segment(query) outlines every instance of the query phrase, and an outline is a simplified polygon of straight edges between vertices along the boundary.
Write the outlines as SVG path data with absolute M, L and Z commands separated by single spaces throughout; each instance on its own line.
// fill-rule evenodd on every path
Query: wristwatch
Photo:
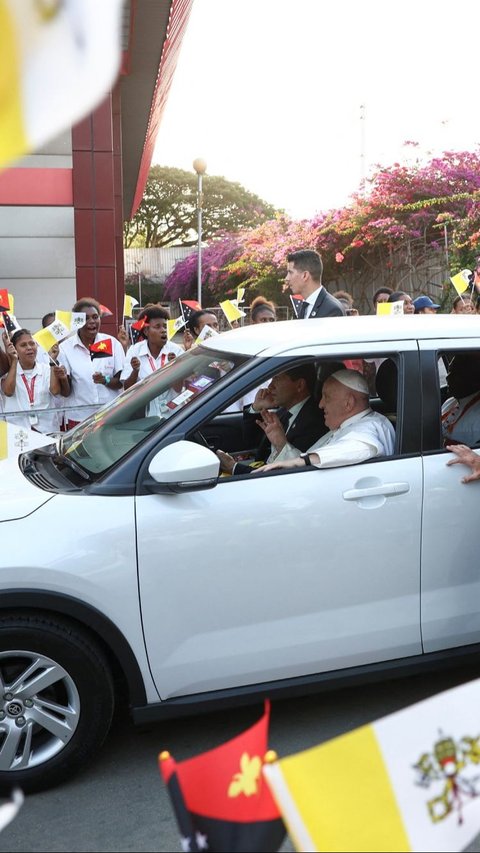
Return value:
M 301 454 L 301 458 L 304 460 L 305 464 L 305 466 L 312 466 L 312 462 L 311 462 L 309 453 L 304 453 L 306 454 Z
M 111 379 L 110 375 L 105 375 L 105 384 L 107 387 L 110 383 Z

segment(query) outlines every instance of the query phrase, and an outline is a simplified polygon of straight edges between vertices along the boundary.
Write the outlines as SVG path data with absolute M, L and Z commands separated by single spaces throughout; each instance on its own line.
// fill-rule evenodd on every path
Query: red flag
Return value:
M 186 322 L 190 319 L 191 315 L 197 311 L 202 310 L 200 305 L 198 301 L 192 300 L 180 300 L 180 306 L 183 318 Z
M 148 326 L 148 321 L 146 317 L 142 317 L 142 318 L 130 324 L 130 333 L 133 345 L 144 338 L 143 330 L 145 326 Z
M 229 853 L 255 851 L 278 851 L 285 835 L 285 828 L 278 809 L 262 774 L 263 759 L 268 747 L 268 730 L 270 706 L 267 701 L 262 718 L 250 728 L 235 738 L 210 751 L 177 764 L 168 753 L 161 753 L 159 760 L 160 771 L 169 791 L 183 841 L 188 841 L 190 851 L 202 849 L 215 853 Z
M 101 317 L 113 316 L 113 312 L 107 307 L 101 304 L 99 305 L 100 309 L 100 313 Z
M 296 318 L 300 317 L 299 316 L 299 311 L 304 302 L 303 298 L 300 295 L 296 294 L 294 295 L 290 295 L 290 298 Z
M 8 312 L 10 309 L 8 293 L 8 289 L 0 289 L 0 312 Z
M 89 346 L 90 356 L 92 360 L 98 358 L 111 357 L 113 354 L 112 340 L 110 338 L 106 338 L 94 343 Z

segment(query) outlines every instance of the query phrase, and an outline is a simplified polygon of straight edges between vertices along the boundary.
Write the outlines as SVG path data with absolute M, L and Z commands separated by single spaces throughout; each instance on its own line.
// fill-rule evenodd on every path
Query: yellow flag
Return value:
M 121 57 L 122 0 L 84 0 L 80 3 L 70 0 L 0 0 L 0 168 L 29 151 L 36 149 L 90 112 L 109 90 L 116 77 Z
M 469 277 L 471 274 L 470 270 L 465 269 L 459 273 L 452 277 L 450 279 L 456 291 L 460 295 L 468 289 L 469 285 Z
M 8 436 L 7 421 L 0 421 L 0 460 L 6 459 L 8 456 Z
M 129 318 L 133 318 L 133 308 L 138 304 L 138 300 L 126 294 L 125 293 L 124 302 L 124 307 L 123 316 Z
M 175 319 L 171 319 L 167 320 L 167 340 L 170 341 L 179 330 L 185 325 L 185 321 L 182 316 Z
M 40 330 L 32 335 L 33 339 L 47 352 L 57 343 L 57 339 L 55 337 L 51 332 L 48 327 Z
M 55 310 L 55 319 L 59 321 L 64 324 L 67 328 L 71 328 L 72 312 L 70 311 Z
M 9 312 L 13 314 L 14 312 L 14 296 L 10 293 L 8 293 L 9 307 Z
M 219 303 L 229 323 L 239 319 L 245 316 L 245 313 L 236 306 L 230 300 L 226 300 Z
M 236 301 L 237 305 L 243 302 L 245 291 L 245 287 L 241 286 L 240 285 L 237 289 L 237 294 Z
M 392 307 L 393 303 L 385 302 L 378 302 L 376 308 L 376 312 L 378 316 L 384 316 L 392 314 Z
M 480 830 L 480 789 L 478 778 L 480 679 L 444 692 L 315 747 L 263 766 L 263 771 L 297 850 L 324 851 L 460 851 L 467 847 Z

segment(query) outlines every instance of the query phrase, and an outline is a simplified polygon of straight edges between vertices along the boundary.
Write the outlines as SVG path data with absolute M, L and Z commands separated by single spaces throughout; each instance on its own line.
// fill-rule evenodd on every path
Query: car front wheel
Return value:
M 112 677 L 107 660 L 101 648 L 89 634 L 76 624 L 47 613 L 0 615 L 0 792 L 7 795 L 15 785 L 27 792 L 37 791 L 62 782 L 88 761 L 104 741 L 110 727 L 114 704 L 114 693 Z

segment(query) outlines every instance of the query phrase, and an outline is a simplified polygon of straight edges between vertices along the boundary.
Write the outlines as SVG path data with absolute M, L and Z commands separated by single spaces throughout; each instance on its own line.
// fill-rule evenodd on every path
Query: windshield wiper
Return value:
M 70 458 L 57 453 L 51 457 L 54 464 L 59 466 L 62 465 L 71 469 L 85 480 L 89 482 L 93 481 L 91 475 L 79 465 Z

